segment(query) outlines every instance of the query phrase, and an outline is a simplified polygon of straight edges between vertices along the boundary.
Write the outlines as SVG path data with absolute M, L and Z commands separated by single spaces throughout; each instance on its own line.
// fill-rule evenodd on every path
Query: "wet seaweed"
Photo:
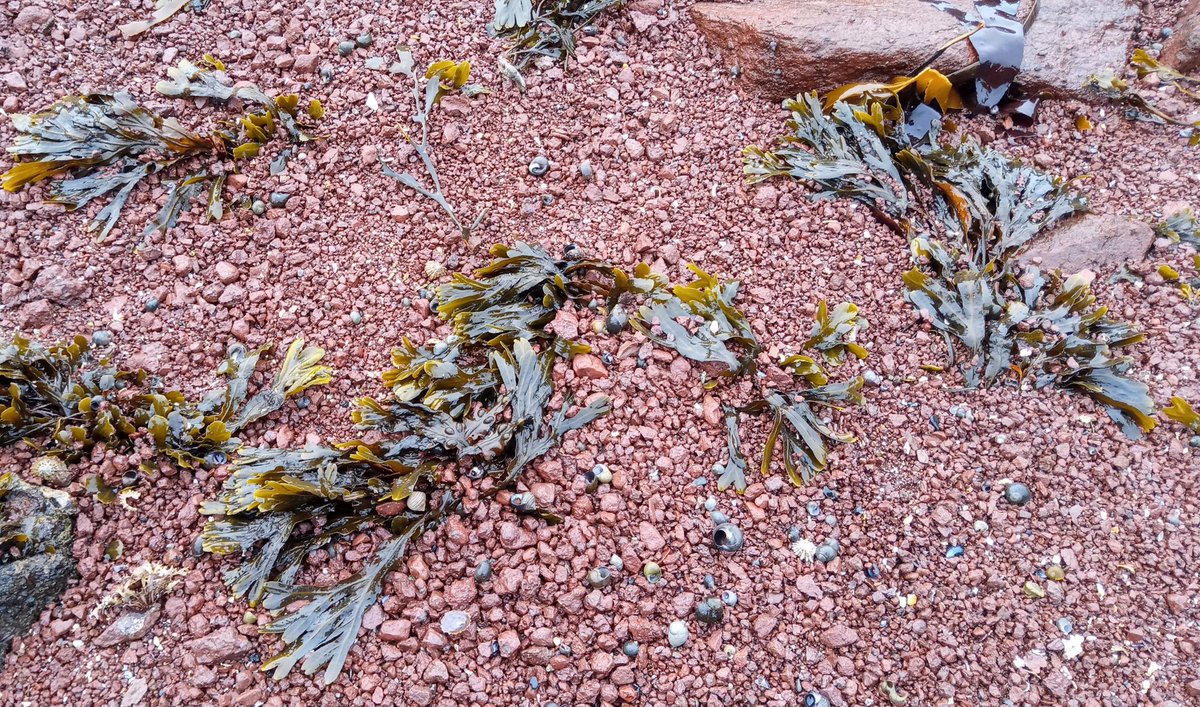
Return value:
M 241 157 L 258 150 L 258 146 L 268 141 L 278 122 L 292 141 L 309 141 L 308 122 L 297 112 L 298 96 L 271 97 L 252 85 L 234 87 L 220 62 L 207 56 L 201 67 L 183 60 L 169 71 L 171 80 L 158 83 L 160 94 L 178 97 L 207 97 L 224 103 L 235 99 L 262 108 L 262 113 L 248 113 L 235 126 L 204 135 L 186 128 L 174 118 L 165 118 L 137 104 L 127 93 L 66 96 L 38 114 L 11 116 L 17 134 L 7 150 L 17 162 L 3 175 L 2 187 L 11 193 L 44 180 L 53 179 L 47 200 L 76 210 L 96 201 L 108 201 L 86 227 L 102 241 L 109 235 L 134 189 L 150 175 L 203 160 L 213 166 L 228 156 Z M 143 236 L 169 229 L 207 184 L 209 219 L 222 212 L 218 205 L 224 174 L 204 168 L 168 184 L 168 197 L 157 217 L 146 227 Z
M 975 81 L 976 102 L 983 108 L 990 109 L 998 106 L 1018 74 L 1023 61 L 1024 45 L 1024 26 L 1017 18 L 1021 3 L 1017 0 L 976 0 L 974 7 L 985 25 L 970 36 L 970 41 L 979 58 Z
M 556 447 L 565 436 L 605 416 L 611 408 L 603 395 L 577 406 L 569 390 L 557 395 L 552 374 L 555 360 L 587 349 L 578 343 L 558 339 L 545 329 L 562 307 L 632 309 L 631 321 L 651 338 L 695 361 L 720 363 L 743 374 L 750 371 L 759 346 L 743 314 L 734 306 L 738 287 L 693 267 L 694 281 L 674 286 L 643 263 L 627 272 L 606 262 L 582 258 L 574 248 L 558 259 L 536 244 L 492 247 L 493 260 L 470 275 L 457 273 L 437 290 L 438 316 L 453 327 L 453 335 L 419 345 L 406 338 L 392 350 L 391 367 L 380 376 L 389 395 L 356 399 L 350 418 L 365 438 L 299 449 L 244 448 L 235 456 L 220 495 L 201 506 L 208 520 L 201 540 L 206 551 L 242 558 L 224 577 L 236 596 L 280 613 L 263 631 L 280 636 L 287 647 L 263 665 L 281 678 L 297 667 L 330 683 L 338 678 L 367 609 L 378 599 L 384 577 L 397 566 L 413 541 L 461 510 L 466 484 L 478 481 L 477 497 L 488 500 L 517 485 L 530 464 Z M 827 445 L 841 438 L 806 407 L 856 397 L 851 385 L 839 399 L 833 387 L 788 394 L 789 415 L 804 422 L 799 431 L 782 433 L 789 458 L 810 453 L 805 470 L 824 467 Z M 319 587 L 300 583 L 316 552 L 365 533 L 374 539 L 374 551 L 357 573 L 341 582 Z M 840 307 L 815 338 L 830 351 L 860 325 L 844 318 Z M 509 511 L 553 524 L 562 520 L 552 509 L 513 503 Z M 729 483 L 744 490 L 744 475 L 731 474 Z M 820 438 L 815 442 L 798 440 L 812 429 Z M 745 466 L 739 454 L 730 464 Z
M 620 6 L 623 0 L 499 0 L 496 4 L 495 18 L 488 28 L 490 32 L 510 43 L 500 60 L 507 76 L 523 90 L 524 80 L 521 73 L 533 62 L 542 58 L 557 63 L 565 63 L 575 54 L 575 33 L 592 23 L 603 12 Z
M 398 398 L 382 404 L 368 398 L 358 401 L 354 419 L 359 428 L 385 433 L 378 445 L 351 441 L 332 446 L 297 449 L 246 449 L 237 457 L 220 497 L 203 505 L 202 513 L 219 517 L 209 521 L 202 537 L 206 550 L 222 554 L 250 552 L 253 557 L 225 575 L 235 594 L 276 611 L 299 601 L 305 605 L 265 626 L 264 633 L 279 633 L 289 648 L 263 664 L 281 678 L 299 664 L 308 675 L 323 668 L 326 684 L 337 679 L 367 609 L 376 601 L 383 578 L 403 555 L 409 543 L 456 511 L 462 501 L 461 490 L 441 480 L 444 467 L 459 461 L 485 466 L 496 482 L 492 494 L 515 483 L 526 464 L 549 451 L 564 434 L 588 424 L 609 411 L 606 400 L 598 400 L 569 416 L 569 396 L 559 410 L 551 413 L 553 348 L 538 353 L 527 339 L 515 339 L 510 347 L 487 351 L 488 378 L 496 384 L 477 389 L 444 412 L 413 401 L 423 393 L 403 387 Z M 313 587 L 294 583 L 310 552 L 335 540 L 379 527 L 390 533 L 359 573 L 330 587 Z M 406 386 L 427 378 L 439 365 L 407 341 L 394 358 L 401 367 L 387 379 Z M 380 512 L 386 503 L 401 504 L 401 512 Z
M 1174 243 L 1185 243 L 1200 249 L 1200 224 L 1193 210 L 1189 208 L 1184 208 L 1170 215 L 1163 221 L 1155 226 L 1155 230 L 1158 235 L 1169 239 Z
M 810 331 L 809 338 L 803 344 L 804 348 L 814 350 L 820 353 L 828 364 L 838 367 L 849 354 L 860 360 L 867 358 L 867 350 L 855 342 L 859 330 L 867 328 L 867 320 L 858 315 L 858 308 L 854 303 L 846 302 L 838 305 L 830 313 L 826 300 L 820 300 L 815 321 Z
M 1085 86 L 1101 97 L 1122 104 L 1127 119 L 1144 121 L 1157 124 L 1168 124 L 1182 127 L 1181 135 L 1188 138 L 1189 146 L 1200 145 L 1200 121 L 1192 121 L 1169 114 L 1132 88 L 1127 81 L 1110 69 L 1095 73 L 1086 80 Z M 1200 99 L 1200 94 L 1189 85 L 1200 84 L 1200 78 L 1187 76 L 1159 62 L 1143 49 L 1138 49 L 1132 54 L 1131 63 L 1141 78 L 1154 73 L 1161 82 L 1174 86 L 1181 93 L 1194 99 Z
M 630 319 L 630 324 L 659 345 L 676 350 L 688 359 L 702 363 L 715 363 L 723 366 L 725 374 L 737 374 L 753 370 L 753 361 L 760 348 L 756 337 L 742 313 L 733 304 L 740 284 L 736 281 L 723 282 L 694 265 L 688 265 L 696 280 L 669 288 L 656 287 L 648 293 L 647 300 Z
M 113 366 L 107 358 L 92 356 L 85 337 L 45 347 L 17 334 L 0 352 L 0 445 L 22 442 L 42 452 L 74 461 L 86 455 L 100 442 L 117 450 L 132 450 L 136 438 L 145 438 L 150 446 L 185 467 L 220 464 L 238 447 L 236 433 L 250 423 L 280 408 L 284 400 L 310 387 L 330 381 L 329 369 L 317 364 L 323 354 L 320 349 L 304 347 L 302 339 L 294 340 L 272 385 L 247 400 L 249 384 L 265 346 L 250 353 L 237 344 L 217 373 L 225 377 L 225 383 L 192 404 L 180 392 L 160 390 L 160 382 L 141 371 L 126 371 Z M 94 493 L 104 495 L 98 478 Z
M 890 94 L 856 107 L 839 101 L 824 112 L 817 96 L 809 94 L 790 102 L 789 133 L 777 149 L 746 148 L 746 176 L 752 182 L 782 175 L 807 182 L 816 188 L 815 198 L 849 197 L 869 207 L 881 221 L 908 239 L 916 266 L 903 276 L 905 297 L 946 340 L 949 365 L 959 369 L 968 388 L 987 387 L 1006 377 L 1018 380 L 1030 375 L 1036 388 L 1051 386 L 1085 393 L 1103 407 L 1126 435 L 1134 438 L 1154 427 L 1154 408 L 1145 385 L 1130 377 L 1130 360 L 1118 351 L 1143 339 L 1134 326 L 1110 319 L 1105 308 L 1096 306 L 1087 281 L 1080 276 L 1065 279 L 1018 268 L 1015 255 L 1040 232 L 1088 208 L 1069 183 L 1002 155 L 968 138 L 957 142 L 942 139 L 936 122 L 918 139 L 907 130 L 908 112 L 920 102 Z M 816 376 L 803 360 L 791 362 Z
M 822 386 L 792 393 L 772 392 L 765 397 L 739 408 L 739 412 L 754 414 L 767 413 L 774 419 L 764 446 L 761 468 L 763 475 L 767 475 L 778 452 L 787 474 L 793 485 L 801 486 L 811 482 L 828 464 L 829 447 L 836 443 L 850 443 L 854 441 L 853 435 L 838 432 L 816 415 L 816 406 L 830 406 L 841 402 L 855 404 L 862 403 L 861 388 L 864 380 L 856 377 L 846 382 Z
M 1181 423 L 1194 434 L 1200 435 L 1200 416 L 1186 400 L 1178 396 L 1173 396 L 1170 400 L 1170 405 L 1162 409 L 1162 414 L 1169 419 Z
M 821 406 L 842 409 L 837 404 L 861 405 L 863 378 L 857 376 L 838 383 L 830 383 L 828 373 L 813 357 L 803 354 L 793 354 L 781 357 L 778 365 L 804 381 L 809 387 L 794 391 L 767 390 L 759 398 L 739 407 L 725 406 L 724 413 L 727 435 L 727 462 L 714 466 L 719 491 L 732 487 L 739 493 L 745 492 L 748 483 L 745 474 L 747 463 L 742 447 L 738 414 L 763 416 L 772 420 L 759 464 L 761 473 L 767 475 L 776 459 L 780 459 L 790 481 L 798 487 L 809 483 L 827 467 L 830 447 L 855 441 L 853 435 L 838 432 L 816 414 Z M 831 315 L 826 302 L 821 300 L 808 340 L 803 343 L 804 350 L 820 356 L 831 365 L 840 366 L 849 354 L 859 360 L 867 358 L 867 350 L 851 341 L 858 331 L 868 326 L 867 320 L 858 316 L 858 307 L 850 302 L 839 304 Z
M 430 120 L 434 109 L 446 95 L 463 90 L 467 85 L 471 66 L 469 62 L 438 61 L 430 65 L 424 74 L 424 87 L 414 68 L 414 60 L 410 50 L 402 48 L 399 53 L 399 71 L 412 81 L 411 95 L 414 105 L 414 112 L 411 119 L 421 127 L 419 139 L 402 127 L 403 134 L 424 167 L 431 186 L 426 188 L 415 176 L 408 172 L 398 172 L 391 168 L 386 161 L 382 163 L 382 172 L 422 196 L 434 201 L 447 215 L 458 229 L 464 240 L 469 242 L 470 236 L 486 216 L 487 210 L 481 211 L 472 222 L 467 223 L 461 220 L 456 210 L 445 196 L 439 174 L 432 156 L 429 141 Z

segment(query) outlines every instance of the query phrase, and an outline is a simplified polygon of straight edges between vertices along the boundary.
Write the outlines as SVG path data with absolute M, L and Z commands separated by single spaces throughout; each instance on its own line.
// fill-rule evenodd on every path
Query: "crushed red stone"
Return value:
M 42 338 L 109 329 L 121 362 L 159 372 L 192 395 L 205 391 L 231 337 L 255 345 L 303 334 L 328 350 L 336 381 L 248 431 L 247 444 L 297 445 L 352 435 L 344 400 L 385 393 L 376 376 L 403 335 L 421 342 L 450 332 L 430 314 L 425 262 L 467 271 L 487 261 L 483 250 L 466 248 L 441 212 L 380 174 L 379 159 L 400 157 L 408 89 L 391 75 L 363 65 L 407 42 L 420 62 L 469 58 L 490 96 L 447 99 L 434 118 L 436 157 L 449 198 L 464 215 L 492 207 L 478 234 L 483 242 L 537 241 L 556 251 L 575 242 L 589 255 L 629 266 L 640 260 L 680 281 L 689 262 L 743 283 L 739 302 L 772 357 L 799 349 L 819 299 L 857 302 L 872 326 L 860 338 L 871 358 L 845 364 L 839 374 L 874 373 L 866 405 L 833 415 L 859 442 L 836 449 L 829 471 L 810 489 L 756 477 L 744 496 L 717 493 L 709 469 L 725 455 L 718 402 L 743 402 L 749 382 L 705 390 L 697 368 L 630 331 L 616 337 L 592 335 L 592 312 L 574 310 L 554 323 L 583 334 L 601 368 L 556 364 L 556 383 L 580 400 L 607 393 L 615 411 L 531 467 L 525 481 L 567 518 L 554 529 L 486 502 L 414 545 L 408 564 L 392 574 L 339 679 L 329 688 L 297 671 L 278 683 L 258 668 L 283 645 L 257 628 L 220 578 L 235 560 L 193 555 L 201 499 L 214 495 L 229 470 L 182 471 L 165 464 L 142 484 L 135 511 L 93 502 L 77 482 L 79 582 L 10 651 L 0 681 L 5 704 L 286 705 L 792 704 L 818 689 L 836 705 L 879 704 L 885 680 L 916 704 L 1191 704 L 1200 678 L 1197 456 L 1179 425 L 1165 424 L 1142 441 L 1128 442 L 1084 396 L 1007 387 L 964 393 L 956 373 L 930 374 L 920 365 L 944 361 L 944 346 L 901 298 L 900 275 L 909 265 L 905 243 L 847 202 L 810 202 L 803 185 L 781 181 L 753 189 L 742 181 L 741 149 L 774 140 L 786 116 L 715 62 L 681 3 L 637 0 L 602 18 L 569 67 L 529 72 L 526 95 L 502 81 L 494 58 L 501 46 L 483 32 L 490 9 L 463 1 L 317 6 L 216 2 L 202 15 L 183 13 L 136 41 L 122 41 L 114 26 L 147 13 L 81 1 L 23 6 L 0 42 L 0 76 L 15 74 L 3 110 L 34 111 L 71 92 L 124 89 L 190 124 L 219 120 L 228 112 L 154 97 L 152 86 L 176 60 L 214 52 L 236 77 L 324 101 L 327 139 L 301 147 L 279 177 L 260 158 L 230 183 L 233 196 L 294 195 L 261 217 L 231 205 L 222 221 L 206 225 L 196 208 L 166 235 L 140 240 L 142 224 L 156 212 L 164 187 L 138 190 L 109 241 L 98 245 L 81 231 L 87 215 L 44 203 L 45 186 L 1 196 L 2 328 L 38 328 Z M 1153 222 L 1178 205 L 1196 206 L 1200 159 L 1168 128 L 1128 122 L 1114 105 L 1043 103 L 1036 128 L 1007 130 L 992 118 L 963 118 L 962 126 L 1003 151 L 1075 176 L 1096 210 Z M 1174 393 L 1199 402 L 1200 335 L 1196 312 L 1154 270 L 1161 262 L 1191 273 L 1188 248 L 1158 248 L 1133 268 L 1141 284 L 1096 278 L 1100 301 L 1147 328 L 1148 342 L 1133 351 L 1137 374 L 1161 405 Z M 137 564 L 151 559 L 190 570 L 146 636 L 106 648 L 96 642 L 116 618 L 88 615 L 105 591 Z M 312 559 L 312 580 L 346 578 L 370 553 L 374 538 L 358 537 Z M 720 555 L 711 548 L 707 496 L 746 533 L 743 551 Z M 841 555 L 828 565 L 803 563 L 786 540 L 792 524 L 812 543 L 837 536 Z M 716 628 L 689 619 L 696 602 L 729 588 L 740 597 Z M 115 480 L 137 460 L 99 450 L 74 470 Z M 1139 44 L 1175 22 L 1180 2 L 1146 3 Z M 625 567 L 603 591 L 585 587 L 585 573 L 616 555 Z M 600 462 L 612 468 L 612 486 L 590 495 L 580 475 Z M 460 604 L 471 619 L 466 632 L 442 636 L 439 617 Z M 1033 500 L 1017 508 L 1001 498 L 1004 478 L 1029 484 Z M 692 638 L 678 650 L 666 645 L 666 626 L 687 616 Z M 469 599 L 464 583 L 486 557 L 496 574 Z M 370 30 L 373 46 L 341 58 L 336 45 Z M 31 452 L 11 447 L 0 451 L 3 467 L 25 469 Z M 1085 639 L 1079 656 L 1066 654 L 1062 617 Z M 745 446 L 756 454 L 766 435 L 761 423 L 745 424 Z M 525 167 L 539 153 L 551 159 L 550 174 L 533 179 Z M 1053 561 L 1067 570 L 1062 583 L 1041 580 L 1037 572 Z M 650 586 L 640 574 L 649 559 L 663 567 L 663 581 Z M 1042 584 L 1047 597 L 1034 601 L 1020 591 L 1028 579 Z M 119 565 L 102 559 L 112 539 L 125 543 Z M 1186 113 L 1188 104 L 1166 89 L 1159 103 Z M 1084 134 L 1072 128 L 1081 112 L 1097 126 Z M 629 638 L 641 644 L 635 659 L 620 652 Z

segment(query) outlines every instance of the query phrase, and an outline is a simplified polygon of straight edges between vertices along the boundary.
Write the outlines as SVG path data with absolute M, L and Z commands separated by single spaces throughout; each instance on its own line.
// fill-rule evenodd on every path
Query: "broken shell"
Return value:
M 719 551 L 728 552 L 735 552 L 741 549 L 744 543 L 744 537 L 742 531 L 735 525 L 731 523 L 723 523 L 715 528 L 713 535 L 713 544 Z
M 643 574 L 650 584 L 655 584 L 662 579 L 662 571 L 658 563 L 652 562 L 646 562 L 643 568 Z

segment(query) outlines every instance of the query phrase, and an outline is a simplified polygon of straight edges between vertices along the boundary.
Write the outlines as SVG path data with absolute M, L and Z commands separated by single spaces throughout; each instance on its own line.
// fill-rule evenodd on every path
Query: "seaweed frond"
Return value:
M 465 89 L 469 76 L 471 66 L 469 62 L 438 61 L 430 65 L 424 75 L 424 88 L 414 68 L 414 60 L 410 49 L 402 48 L 399 54 L 400 72 L 412 81 L 411 96 L 414 106 L 412 121 L 420 125 L 420 138 L 415 138 L 405 129 L 404 135 L 420 160 L 428 176 L 431 187 L 426 187 L 412 173 L 395 171 L 385 162 L 381 163 L 383 173 L 423 196 L 435 202 L 448 216 L 458 229 L 464 241 L 468 241 L 472 232 L 480 224 L 487 213 L 485 209 L 469 224 L 461 220 L 456 210 L 445 196 L 440 177 L 433 159 L 429 142 L 430 119 L 434 109 L 447 94 Z

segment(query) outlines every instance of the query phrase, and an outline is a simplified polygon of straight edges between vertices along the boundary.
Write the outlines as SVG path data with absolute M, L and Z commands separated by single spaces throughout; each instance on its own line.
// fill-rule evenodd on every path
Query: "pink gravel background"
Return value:
M 12 650 L 0 679 L 0 704 L 115 705 L 147 688 L 139 704 L 299 705 L 798 704 L 797 687 L 822 690 L 836 705 L 880 705 L 879 683 L 891 680 L 915 704 L 1185 705 L 1200 701 L 1197 456 L 1181 426 L 1166 423 L 1143 441 L 1127 442 L 1094 404 L 1082 397 L 1009 388 L 960 393 L 958 376 L 927 374 L 919 365 L 942 362 L 943 341 L 921 327 L 899 291 L 908 256 L 903 241 L 847 202 L 811 204 L 798 183 L 747 189 L 741 175 L 741 147 L 769 143 L 782 129 L 783 112 L 742 88 L 699 37 L 683 2 L 666 4 L 657 23 L 639 34 L 624 11 L 605 16 L 570 67 L 530 72 L 524 96 L 500 78 L 494 59 L 501 45 L 485 36 L 490 2 L 390 3 L 363 10 L 345 3 L 263 4 L 215 1 L 203 16 L 182 14 L 135 42 L 122 41 L 115 26 L 150 12 L 81 0 L 51 5 L 48 32 L 11 27 L 19 2 L 1 10 L 0 76 L 17 71 L 26 89 L 4 88 L 6 112 L 34 111 L 67 92 L 122 90 L 193 125 L 228 113 L 154 97 L 153 86 L 178 59 L 214 52 L 236 77 L 324 101 L 328 140 L 305 147 L 278 179 L 259 158 L 227 195 L 291 192 L 288 206 L 260 217 L 233 207 L 222 222 L 204 225 L 196 209 L 165 237 L 141 245 L 140 231 L 162 194 L 138 190 L 109 242 L 97 245 L 81 231 L 86 218 L 42 203 L 43 187 L 1 196 L 5 331 L 24 324 L 31 302 L 53 294 L 66 302 L 43 309 L 42 339 L 109 328 L 123 361 L 157 370 L 192 393 L 205 389 L 231 335 L 253 344 L 304 335 L 329 351 L 338 376 L 304 411 L 290 407 L 248 434 L 247 442 L 281 445 L 351 435 L 345 400 L 383 392 L 375 377 L 402 334 L 421 341 L 444 333 L 419 295 L 428 259 L 466 270 L 484 263 L 484 251 L 464 248 L 440 211 L 380 174 L 378 158 L 398 155 L 408 87 L 362 64 L 407 42 L 422 65 L 441 58 L 470 59 L 491 96 L 448 103 L 435 120 L 436 155 L 450 198 L 469 218 L 488 205 L 483 242 L 579 243 L 589 254 L 627 265 L 646 259 L 679 280 L 688 261 L 745 284 L 740 301 L 771 355 L 797 350 L 819 299 L 855 301 L 872 324 L 861 339 L 872 355 L 843 373 L 872 369 L 883 379 L 863 407 L 836 416 L 861 441 L 842 449 L 818 486 L 799 490 L 769 477 L 740 497 L 691 484 L 724 456 L 724 428 L 702 415 L 704 393 L 695 367 L 661 350 L 637 370 L 638 336 L 594 337 L 587 312 L 578 314 L 585 341 L 618 359 L 603 380 L 581 379 L 560 363 L 557 382 L 579 393 L 606 392 L 617 409 L 532 468 L 526 481 L 544 503 L 570 516 L 553 530 L 487 505 L 427 537 L 390 581 L 339 682 L 326 689 L 300 673 L 275 683 L 254 662 L 279 648 L 258 635 L 219 578 L 230 562 L 192 556 L 200 499 L 213 495 L 224 474 L 170 470 L 145 483 L 136 513 L 93 503 L 82 493 L 76 554 L 82 579 Z M 1096 210 L 1156 221 L 1172 202 L 1199 206 L 1200 159 L 1169 129 L 1124 121 L 1115 107 L 1048 102 L 1034 131 L 1007 131 L 989 119 L 963 121 L 1001 150 L 1077 176 Z M 1150 342 L 1136 349 L 1137 373 L 1161 404 L 1175 393 L 1200 403 L 1198 312 L 1151 271 L 1162 262 L 1194 276 L 1187 249 L 1166 249 L 1131 267 L 1146 276 L 1144 286 L 1098 284 L 1100 300 L 1146 328 Z M 123 575 L 100 555 L 112 537 L 124 541 L 126 569 L 153 558 L 190 571 L 146 638 L 105 650 L 90 644 L 112 619 L 91 619 L 89 609 Z M 667 647 L 663 629 L 705 597 L 704 575 L 741 598 L 717 629 L 690 622 L 692 639 L 678 651 Z M 710 493 L 747 535 L 743 552 L 717 557 L 706 542 L 713 526 L 701 504 Z M 812 541 L 838 537 L 842 556 L 828 566 L 803 564 L 786 545 L 786 529 L 794 523 Z M 232 631 L 250 637 L 254 654 L 207 666 L 192 640 Z M 1054 560 L 1067 574 L 1038 602 L 1021 594 L 1021 584 Z M 588 591 L 583 576 L 616 552 L 626 567 L 609 589 Z M 1163 1 L 1144 14 L 1141 44 L 1174 22 L 1181 3 Z M 333 577 L 350 573 L 373 540 L 347 542 L 325 568 Z M 76 470 L 117 479 L 131 460 L 100 453 Z M 463 636 L 442 637 L 437 620 L 449 608 L 465 608 L 474 622 Z M 599 461 L 614 469 L 614 484 L 589 495 L 578 476 Z M 1022 509 L 1004 503 L 998 480 L 1027 482 L 1034 500 Z M 1062 657 L 1061 616 L 1087 637 L 1079 658 Z M 841 494 L 812 519 L 804 509 L 822 484 Z M 367 29 L 375 44 L 343 59 L 334 48 Z M 482 557 L 492 557 L 496 579 L 475 591 L 471 573 Z M 649 587 L 637 570 L 648 559 L 664 567 L 665 581 Z M 530 178 L 525 165 L 541 152 L 554 164 L 544 179 Z M 757 456 L 764 432 L 760 423 L 745 426 L 750 453 Z M 30 454 L 8 448 L 0 463 L 23 470 Z M 1081 135 L 1072 128 L 1077 111 L 1090 115 L 1097 129 Z M 631 635 L 643 646 L 633 661 L 619 651 Z M 629 7 L 654 16 L 659 0 L 640 0 Z M 577 173 L 584 159 L 596 168 L 591 184 Z M 315 71 L 326 64 L 336 77 L 326 86 Z M 157 313 L 142 312 L 151 295 L 163 302 Z M 944 558 L 955 543 L 965 546 L 964 558 Z M 490 658 L 494 639 L 512 656 Z M 364 106 L 373 91 L 382 110 Z

